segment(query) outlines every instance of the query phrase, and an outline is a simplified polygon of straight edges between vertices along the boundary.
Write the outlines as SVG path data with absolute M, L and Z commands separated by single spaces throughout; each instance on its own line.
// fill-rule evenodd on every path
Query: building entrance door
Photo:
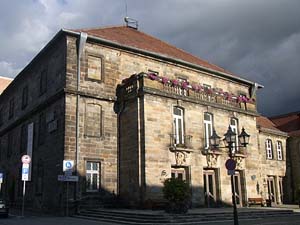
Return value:
M 234 174 L 233 177 L 234 183 L 235 195 L 236 201 L 236 205 L 240 207 L 242 206 L 242 194 L 241 181 L 241 177 L 239 172 L 236 172 L 235 176 Z
M 269 176 L 267 180 L 268 188 L 268 192 L 269 200 L 271 200 L 271 202 L 276 204 L 277 203 L 276 200 L 277 199 L 276 196 L 275 181 L 274 177 L 270 176 L 270 178 Z
M 204 170 L 203 178 L 204 182 L 204 189 L 205 203 L 207 207 L 215 207 L 216 205 L 217 198 L 216 191 L 216 178 L 215 171 L 213 170 Z

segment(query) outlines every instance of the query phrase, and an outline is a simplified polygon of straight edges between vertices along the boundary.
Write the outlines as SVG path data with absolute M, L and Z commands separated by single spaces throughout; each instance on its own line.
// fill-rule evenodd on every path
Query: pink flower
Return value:
M 200 87 L 198 86 L 200 85 L 192 84 L 192 89 L 195 91 L 199 91 Z
M 165 77 L 162 78 L 162 83 L 165 84 L 169 82 L 169 79 Z
M 153 73 L 149 73 L 151 74 L 148 74 L 148 77 L 152 80 L 156 80 L 157 79 L 157 75 Z
M 187 82 L 183 82 L 181 86 L 182 86 L 183 89 L 187 90 L 188 88 L 188 83 Z
M 172 79 L 172 83 L 175 87 L 176 86 L 179 84 L 179 81 L 175 79 L 173 81 Z

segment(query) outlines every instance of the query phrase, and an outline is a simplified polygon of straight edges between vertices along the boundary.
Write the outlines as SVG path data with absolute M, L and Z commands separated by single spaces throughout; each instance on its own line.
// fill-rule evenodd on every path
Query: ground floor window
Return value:
M 188 177 L 188 169 L 189 168 L 185 167 L 172 166 L 171 171 L 171 177 L 173 178 L 177 178 L 181 180 L 187 181 L 189 180 Z
M 86 164 L 86 191 L 89 192 L 95 192 L 99 190 L 100 186 L 100 164 L 99 162 L 87 161 Z

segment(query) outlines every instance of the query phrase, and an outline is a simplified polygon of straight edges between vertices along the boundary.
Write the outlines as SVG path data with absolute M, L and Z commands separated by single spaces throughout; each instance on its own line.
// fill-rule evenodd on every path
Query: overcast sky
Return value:
M 300 110 L 300 0 L 176 0 L 59 0 L 0 0 L 0 75 L 4 76 L 15 77 L 19 72 L 61 28 L 82 28 L 118 25 L 124 24 L 123 19 L 126 14 L 125 6 L 127 2 L 127 15 L 139 21 L 139 30 L 146 32 L 212 63 L 216 64 L 242 77 L 260 83 L 266 88 L 259 90 L 258 101 L 260 113 L 270 116 Z

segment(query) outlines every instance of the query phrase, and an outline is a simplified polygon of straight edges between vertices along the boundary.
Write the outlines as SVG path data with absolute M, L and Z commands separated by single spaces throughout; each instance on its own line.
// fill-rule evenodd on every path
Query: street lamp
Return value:
M 222 148 L 227 148 L 228 148 L 229 152 L 229 156 L 232 161 L 233 159 L 233 148 L 236 147 L 245 147 L 249 144 L 249 140 L 250 136 L 246 133 L 244 128 L 242 128 L 242 131 L 240 135 L 238 135 L 239 142 L 242 146 L 237 146 L 236 139 L 236 133 L 232 131 L 231 126 L 229 126 L 227 131 L 224 135 L 224 139 L 223 140 L 226 146 Z M 236 202 L 235 194 L 234 177 L 235 176 L 231 175 L 231 179 L 232 199 L 233 207 L 234 221 L 234 225 L 238 225 L 238 218 Z M 209 138 L 210 142 L 210 144 L 214 149 L 223 147 L 219 147 L 220 139 L 221 139 L 216 133 L 215 129 L 213 129 L 213 133 L 211 137 Z

